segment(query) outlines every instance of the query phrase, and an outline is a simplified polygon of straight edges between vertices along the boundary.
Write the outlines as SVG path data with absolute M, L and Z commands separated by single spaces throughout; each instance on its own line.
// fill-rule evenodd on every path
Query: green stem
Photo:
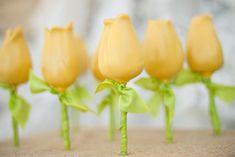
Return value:
M 128 154 L 127 149 L 127 142 L 128 144 L 127 135 L 127 112 L 121 111 L 120 127 L 121 137 L 121 150 L 120 154 L 124 156 Z
M 64 148 L 65 150 L 69 150 L 71 149 L 70 144 L 69 128 L 69 126 L 68 113 L 67 108 L 65 104 L 61 104 L 61 108 L 62 108 L 61 112 L 62 118 L 61 125 L 62 123 L 62 130 L 64 142 Z
M 213 133 L 216 135 L 220 135 L 221 133 L 221 126 L 219 118 L 216 107 L 215 102 L 215 98 L 214 91 L 207 86 L 209 94 L 209 110 L 211 121 L 213 128 Z
M 166 138 L 166 142 L 168 143 L 172 143 L 173 138 L 172 135 L 172 130 L 170 120 L 170 113 L 168 107 L 165 107 L 165 116 L 166 130 L 166 134 L 165 132 Z
M 12 121 L 13 135 L 13 143 L 15 146 L 19 146 L 19 139 L 18 130 L 18 126 L 17 122 L 13 116 L 12 117 Z
M 109 111 L 110 109 L 109 114 L 110 114 L 109 121 L 109 140 L 112 141 L 114 140 L 115 128 L 115 119 L 114 115 L 115 117 L 114 112 L 114 106 L 115 105 L 111 104 L 110 105 Z
M 18 125 L 17 121 L 12 114 L 12 121 L 13 137 L 13 143 L 15 146 L 19 146 L 19 138 L 18 129 Z M 16 88 L 12 88 L 12 90 L 10 92 L 10 97 L 9 106 L 10 106 L 12 105 L 10 104 L 15 105 L 16 101 L 15 103 L 16 97 L 17 96 L 16 93 L 17 92 Z

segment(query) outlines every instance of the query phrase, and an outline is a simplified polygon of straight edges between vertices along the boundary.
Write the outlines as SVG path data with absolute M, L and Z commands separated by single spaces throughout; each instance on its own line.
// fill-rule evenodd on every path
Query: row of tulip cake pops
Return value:
M 171 21 L 165 20 L 153 20 L 149 21 L 144 40 L 143 48 L 144 54 L 142 54 L 142 48 L 140 43 L 137 38 L 128 15 L 122 14 L 116 18 L 104 20 L 104 29 L 102 35 L 92 62 L 92 70 L 94 75 L 100 82 L 96 90 L 98 92 L 109 87 L 110 91 L 98 108 L 102 111 L 105 106 L 110 105 L 110 135 L 112 140 L 114 127 L 113 122 L 113 106 L 118 103 L 121 113 L 120 127 L 121 135 L 121 155 L 127 155 L 127 113 L 142 113 L 150 111 L 153 116 L 156 116 L 163 103 L 165 110 L 166 134 L 166 139 L 167 143 L 172 143 L 172 129 L 171 127 L 174 114 L 175 102 L 175 96 L 171 86 L 180 86 L 192 83 L 203 83 L 207 87 L 209 95 L 209 111 L 213 128 L 214 134 L 218 136 L 221 132 L 220 123 L 216 109 L 215 102 L 216 95 L 226 103 L 230 103 L 235 100 L 235 87 L 228 86 L 214 83 L 211 80 L 211 74 L 222 66 L 223 62 L 223 58 L 222 49 L 214 28 L 211 16 L 205 15 L 197 16 L 193 18 L 189 29 L 187 45 L 187 60 L 191 70 L 183 70 L 184 55 L 182 46 L 173 25 Z M 153 94 L 146 106 L 143 101 L 133 89 L 127 86 L 128 81 L 140 74 L 143 68 L 152 77 L 146 78 L 142 78 L 136 81 L 136 84 L 147 90 L 151 90 Z
M 65 149 L 70 149 L 69 132 L 69 127 L 67 111 L 67 106 L 72 107 L 83 112 L 91 111 L 87 106 L 83 104 L 83 100 L 86 95 L 86 90 L 81 86 L 77 84 L 73 88 L 66 90 L 68 86 L 74 82 L 78 76 L 81 76 L 86 70 L 88 66 L 87 62 L 88 58 L 85 49 L 84 44 L 79 38 L 74 36 L 72 30 L 72 25 L 70 24 L 64 29 L 55 27 L 50 30 L 45 29 L 45 40 L 42 52 L 41 69 L 46 82 L 38 78 L 30 71 L 31 67 L 31 62 L 29 50 L 25 41 L 22 30 L 19 26 L 14 30 L 8 30 L 4 41 L 0 51 L 0 59 L 1 63 L 0 70 L 0 87 L 9 90 L 10 92 L 9 108 L 12 114 L 12 125 L 14 133 L 13 139 L 14 145 L 19 145 L 18 126 L 24 127 L 29 117 L 30 107 L 29 103 L 17 93 L 17 87 L 21 84 L 27 82 L 30 74 L 30 87 L 33 93 L 39 93 L 44 91 L 48 91 L 58 96 L 61 103 L 62 111 L 61 113 L 62 117 L 62 131 L 64 139 L 64 143 Z
M 215 96 L 217 96 L 226 103 L 231 103 L 235 98 L 235 87 L 214 83 L 211 80 L 212 73 L 221 67 L 223 63 L 223 58 L 222 49 L 218 38 L 214 28 L 212 18 L 207 15 L 201 15 L 193 18 L 189 27 L 186 52 L 187 52 L 187 60 L 190 70 L 186 69 L 182 69 L 183 61 L 183 52 L 181 44 L 174 29 L 173 24 L 169 21 L 158 20 L 149 22 L 144 41 L 144 54 L 146 72 L 152 77 L 148 78 L 141 78 L 136 83 L 145 89 L 153 91 L 153 95 L 149 102 L 150 109 L 153 115 L 156 115 L 159 110 L 160 105 L 163 103 L 165 107 L 166 123 L 166 138 L 167 142 L 172 142 L 171 124 L 174 113 L 175 103 L 175 97 L 173 92 L 170 87 L 173 86 L 180 86 L 193 83 L 202 83 L 207 87 L 209 95 L 209 111 L 214 134 L 218 136 L 221 132 L 221 128 L 215 104 Z
M 232 102 L 235 98 L 235 88 L 214 83 L 210 80 L 211 74 L 221 66 L 223 62 L 222 52 L 220 44 L 214 30 L 211 17 L 207 16 L 198 16 L 193 19 L 189 31 L 187 47 L 187 59 L 191 70 L 182 70 L 184 58 L 183 49 L 171 22 L 163 20 L 150 21 L 147 29 L 143 48 L 136 35 L 128 15 L 122 14 L 117 17 L 118 18 L 105 20 L 103 32 L 92 62 L 92 71 L 96 77 L 100 82 L 96 90 L 97 93 L 107 88 L 111 90 L 98 107 L 98 112 L 101 112 L 107 104 L 110 104 L 110 125 L 109 138 L 113 139 L 115 127 L 114 120 L 115 104 L 118 104 L 121 114 L 120 120 L 121 142 L 121 155 L 127 155 L 127 113 L 142 113 L 150 111 L 153 115 L 157 115 L 160 105 L 164 103 L 166 119 L 166 139 L 168 143 L 172 143 L 172 132 L 171 125 L 174 114 L 175 102 L 175 98 L 174 93 L 171 87 L 200 82 L 204 83 L 208 89 L 210 98 L 210 103 L 209 108 L 215 135 L 220 133 L 220 124 L 215 105 L 215 95 L 228 103 Z M 69 88 L 85 70 L 87 66 L 86 55 L 80 41 L 76 37 L 73 33 L 72 26 L 70 23 L 66 28 L 53 27 L 52 29 L 46 29 L 44 34 L 45 38 L 41 59 L 41 68 L 44 80 L 40 79 L 31 71 L 31 62 L 29 52 L 21 28 L 17 28 L 12 31 L 7 31 L 6 37 L 0 50 L 0 86 L 10 91 L 10 95 L 9 108 L 12 114 L 12 121 L 14 132 L 14 142 L 17 146 L 19 142 L 17 129 L 18 125 L 25 126 L 29 115 L 30 107 L 26 100 L 19 95 L 16 90 L 19 84 L 26 82 L 30 74 L 30 88 L 33 93 L 38 93 L 48 91 L 53 94 L 57 95 L 60 101 L 62 110 L 62 130 L 65 149 L 70 150 L 69 124 L 67 108 L 71 107 L 83 112 L 91 111 L 83 102 L 85 90 L 82 86 L 76 84 L 73 88 Z M 134 89 L 127 86 L 128 81 L 140 74 L 144 67 L 151 77 L 139 79 L 136 83 L 145 89 L 153 91 L 153 95 L 147 105 L 141 98 Z

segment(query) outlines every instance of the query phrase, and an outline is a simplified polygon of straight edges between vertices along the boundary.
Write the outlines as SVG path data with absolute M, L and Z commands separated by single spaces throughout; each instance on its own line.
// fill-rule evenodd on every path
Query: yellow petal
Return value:
M 197 16 L 193 18 L 190 27 L 189 26 L 187 45 L 187 60 L 190 67 L 193 71 L 199 72 L 206 76 L 207 77 L 209 77 L 213 72 L 221 67 L 223 63 L 223 58 L 222 49 L 218 38 L 214 28 L 212 19 L 210 16 L 206 15 L 201 15 L 203 16 Z
M 105 78 L 101 72 L 100 71 L 98 61 L 98 54 L 101 49 L 101 48 L 105 43 L 108 40 L 104 40 L 106 39 L 111 26 L 114 20 L 115 19 L 105 19 L 104 22 L 104 29 L 101 35 L 101 37 L 99 43 L 95 52 L 95 53 L 92 58 L 92 62 L 91 69 L 94 76 L 98 81 L 103 81 Z
M 41 68 L 44 78 L 48 83 L 56 88 L 61 91 L 63 91 L 75 81 L 78 75 L 79 69 L 79 59 L 77 50 L 76 43 L 72 30 L 71 26 L 68 27 L 70 28 L 66 27 L 67 28 L 54 27 L 50 30 L 46 29 L 45 32 L 45 36 L 41 59 Z
M 0 50 L 0 81 L 9 84 L 13 85 L 17 85 L 26 82 L 28 79 L 29 71 L 31 68 L 31 62 L 30 53 L 25 40 L 22 29 L 21 27 L 16 27 L 15 30 L 8 30 L 5 37 L 3 44 Z
M 171 21 L 165 20 L 153 20 L 149 21 L 144 40 L 144 52 L 145 68 L 146 72 L 153 77 L 157 78 L 161 80 L 168 80 L 173 78 L 181 69 L 183 64 L 184 56 L 181 44 L 173 25 Z
M 116 81 L 121 83 L 125 83 L 140 74 L 143 68 L 143 57 L 142 48 L 140 43 L 134 30 L 130 20 L 129 16 L 125 14 L 121 14 L 115 19 L 107 32 L 107 34 L 103 40 L 105 40 L 101 44 L 99 52 L 98 59 L 99 68 L 101 72 L 105 77 Z
M 101 73 L 98 66 L 98 49 L 99 49 L 98 47 L 93 57 L 92 58 L 91 68 L 93 75 L 98 81 L 102 81 L 106 79 L 105 78 Z

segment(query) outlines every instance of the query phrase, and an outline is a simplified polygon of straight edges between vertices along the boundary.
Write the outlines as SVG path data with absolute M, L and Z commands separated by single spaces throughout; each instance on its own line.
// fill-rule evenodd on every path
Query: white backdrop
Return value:
M 235 85 L 235 66 L 234 62 L 235 56 L 235 1 L 231 0 L 150 0 L 119 0 L 117 1 L 103 0 L 39 0 L 35 2 L 34 9 L 29 13 L 29 17 L 21 23 L 20 20 L 10 25 L 22 24 L 27 31 L 27 38 L 33 61 L 33 68 L 36 73 L 41 76 L 40 71 L 39 58 L 42 45 L 43 31 L 43 27 L 50 27 L 54 25 L 64 26 L 71 21 L 74 23 L 75 32 L 79 34 L 87 43 L 87 48 L 90 54 L 94 52 L 101 32 L 103 28 L 103 19 L 115 17 L 118 13 L 128 13 L 131 17 L 135 28 L 142 41 L 148 19 L 172 19 L 183 44 L 184 45 L 188 26 L 192 16 L 203 13 L 210 13 L 214 18 L 215 26 L 223 46 L 225 63 L 222 69 L 215 73 L 212 79 L 220 83 Z M 210 120 L 208 114 L 208 105 L 207 92 L 203 86 L 199 85 L 191 85 L 180 89 L 174 89 L 176 93 L 176 108 L 174 122 L 174 128 L 210 128 Z M 24 136 L 34 133 L 43 132 L 49 130 L 59 129 L 60 125 L 60 106 L 56 97 L 48 93 L 33 95 L 30 92 L 27 85 L 20 86 L 19 92 L 32 104 L 32 108 L 29 122 L 26 128 L 19 132 Z M 11 137 L 11 123 L 10 114 L 7 107 L 8 99 L 8 93 L 0 89 L 0 139 Z M 128 124 L 131 127 L 164 127 L 164 113 L 161 111 L 157 119 L 152 119 L 149 114 L 139 115 L 129 115 Z M 217 99 L 217 105 L 223 128 L 230 129 L 235 127 L 235 103 L 227 106 Z M 108 114 L 106 110 L 102 116 L 98 117 L 90 113 L 78 115 L 81 127 L 92 126 L 106 126 L 108 119 Z M 94 98 L 87 102 L 90 107 L 95 109 L 103 94 L 94 95 L 96 82 L 90 73 L 78 80 L 87 87 Z M 138 90 L 146 100 L 151 94 L 143 90 L 134 85 L 133 80 L 129 85 Z M 19 6 L 24 7 L 23 0 Z M 143 72 L 139 77 L 147 75 Z M 12 13 L 11 7 L 8 11 Z M 15 1 L 9 1 L 10 4 Z M 0 38 L 3 39 L 3 33 Z M 0 19 L 1 23 L 5 22 Z

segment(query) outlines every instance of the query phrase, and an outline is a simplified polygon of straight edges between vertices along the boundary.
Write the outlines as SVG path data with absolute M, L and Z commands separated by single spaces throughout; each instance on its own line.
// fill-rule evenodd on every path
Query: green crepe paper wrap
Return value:
M 102 100 L 99 104 L 98 107 L 98 114 L 101 114 L 107 106 L 108 108 L 109 106 L 109 125 L 108 138 L 111 142 L 112 141 L 114 140 L 115 130 L 115 109 L 117 101 L 117 99 L 116 94 L 112 91 L 114 90 L 109 90 L 109 92 Z
M 160 109 L 161 105 L 164 105 L 165 111 L 165 115 L 166 135 L 166 142 L 168 143 L 172 143 L 173 138 L 172 133 L 172 127 L 171 129 L 172 121 L 174 116 L 175 104 L 175 96 L 173 91 L 171 88 L 171 83 L 167 82 L 163 82 L 157 79 L 153 78 L 142 78 L 138 80 L 135 83 L 144 89 L 149 90 L 150 90 L 154 93 L 153 94 L 150 98 L 147 104 L 148 104 L 149 108 L 150 108 L 150 112 L 153 117 L 155 117 L 157 116 Z
M 8 106 L 11 113 L 12 120 L 13 138 L 13 142 L 15 146 L 18 146 L 19 144 L 18 125 L 23 128 L 26 126 L 28 120 L 31 107 L 27 101 L 17 93 L 17 89 L 15 86 L 11 86 L 4 83 L 0 83 L 0 87 L 9 91 L 10 95 L 9 104 L 9 106 Z
M 123 111 L 121 111 L 120 125 L 121 139 L 121 150 L 120 154 L 123 155 L 127 155 L 128 153 L 127 149 L 128 145 L 127 129 L 127 112 Z
M 235 99 L 235 87 L 231 86 L 224 85 L 215 83 L 212 82 L 210 78 L 205 79 L 203 76 L 198 73 L 193 72 L 189 70 L 182 70 L 179 74 L 174 81 L 174 84 L 177 86 L 183 86 L 188 84 L 197 83 L 203 83 L 206 87 L 208 91 L 209 99 L 209 112 L 213 129 L 214 134 L 217 135 L 221 134 L 221 126 L 219 118 L 216 107 L 215 101 L 215 97 L 216 97 L 220 98 L 223 102 L 227 104 L 231 104 Z
M 66 104 L 62 103 L 61 104 L 61 117 L 62 129 L 62 133 L 64 140 L 64 147 L 66 150 L 70 150 L 71 148 L 70 144 L 69 129 L 69 121 L 67 109 Z
M 57 91 L 52 87 L 46 83 L 46 82 L 39 78 L 31 71 L 30 74 L 30 78 L 29 82 L 31 91 L 33 93 L 39 93 L 48 91 L 49 92 L 58 96 L 59 100 L 61 104 L 61 114 L 62 132 L 64 140 L 64 148 L 65 150 L 69 150 L 71 149 L 70 145 L 69 128 L 69 121 L 68 116 L 67 107 L 72 107 L 72 108 L 82 112 L 85 112 L 92 111 L 78 99 L 78 90 L 73 89 L 64 91 L 65 92 L 59 92 Z
M 142 113 L 149 112 L 149 110 L 148 106 L 146 106 L 144 102 L 134 89 L 131 88 L 126 86 L 126 84 L 119 83 L 111 80 L 106 80 L 98 84 L 96 91 L 97 92 L 99 92 L 106 89 L 110 89 L 115 94 L 118 104 L 119 108 L 121 112 L 120 126 L 121 138 L 121 152 L 120 150 L 121 155 L 126 155 L 128 154 L 127 147 L 127 113 Z M 106 105 L 100 105 L 100 108 L 104 108 L 102 107 Z M 103 110 L 101 109 L 100 109 L 101 111 Z

